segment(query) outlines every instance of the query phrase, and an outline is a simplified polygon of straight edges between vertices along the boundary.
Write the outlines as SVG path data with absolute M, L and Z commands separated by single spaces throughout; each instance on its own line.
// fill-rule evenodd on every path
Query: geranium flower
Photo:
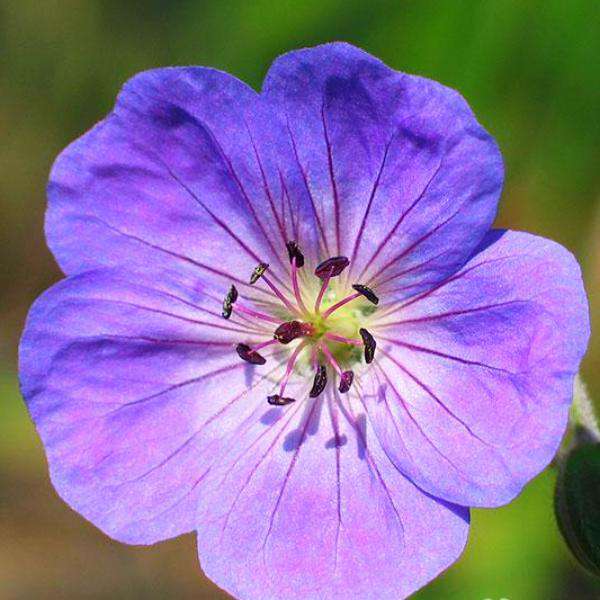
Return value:
M 137 75 L 124 86 L 112 114 L 61 153 L 51 172 L 46 230 L 49 246 L 67 277 L 41 296 L 30 311 L 20 349 L 21 388 L 46 450 L 52 482 L 65 502 L 115 540 L 145 545 L 195 530 L 204 573 L 229 593 L 243 599 L 370 598 L 397 600 L 414 592 L 456 560 L 466 544 L 470 507 L 493 507 L 509 502 L 553 457 L 566 426 L 573 382 L 589 336 L 588 309 L 578 265 L 572 255 L 556 243 L 525 233 L 491 230 L 504 175 L 500 151 L 458 93 L 427 79 L 395 72 L 358 48 L 339 43 L 289 53 L 275 61 L 259 94 L 225 72 L 195 67 L 158 69 Z

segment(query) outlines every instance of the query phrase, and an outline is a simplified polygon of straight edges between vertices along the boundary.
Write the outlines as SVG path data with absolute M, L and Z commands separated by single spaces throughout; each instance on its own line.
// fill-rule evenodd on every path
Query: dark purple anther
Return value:
M 311 335 L 314 331 L 311 324 L 293 320 L 282 324 L 275 330 L 273 338 L 283 344 L 287 344 L 299 337 Z
M 225 299 L 227 303 L 231 304 L 235 303 L 238 298 L 238 291 L 236 287 L 232 284 L 228 293 Z
M 360 284 L 353 284 L 352 287 L 353 289 L 364 296 L 368 300 L 375 305 L 379 304 L 379 299 L 372 289 L 367 286 Z
M 340 378 L 339 391 L 341 393 L 347 393 L 351 387 L 354 377 L 353 371 L 349 370 L 350 371 L 345 371 L 341 374 Z
M 294 398 L 283 397 L 278 394 L 273 395 L 267 397 L 268 403 L 275 406 L 284 406 L 296 401 Z
M 250 284 L 253 284 L 257 282 L 267 269 L 268 269 L 269 265 L 268 263 L 260 263 L 254 270 L 250 278 Z
M 322 393 L 326 386 L 327 382 L 327 378 L 326 367 L 323 365 L 319 365 L 316 372 L 314 379 L 313 385 L 309 393 L 309 397 L 314 398 L 318 397 Z
M 368 365 L 373 361 L 376 347 L 376 342 L 375 340 L 369 331 L 363 328 L 359 328 L 359 333 L 363 341 L 364 347 L 364 351 L 365 361 Z
M 257 352 L 251 349 L 251 347 L 245 344 L 241 343 L 236 346 L 236 350 L 241 359 L 251 364 L 258 365 L 263 365 L 266 363 L 266 359 Z
M 224 299 L 223 304 L 222 316 L 226 319 L 229 319 L 232 313 L 232 306 L 238 298 L 238 293 L 237 289 L 235 285 L 231 285 L 230 289 Z
M 315 275 L 322 280 L 326 279 L 328 277 L 333 277 L 337 276 L 348 266 L 349 262 L 348 258 L 344 256 L 339 256 L 335 257 L 332 257 L 320 263 L 315 270 Z
M 300 268 L 304 266 L 304 256 L 300 250 L 296 241 L 287 241 L 286 246 L 288 253 L 290 262 L 291 264 L 295 257 L 295 263 L 297 268 Z

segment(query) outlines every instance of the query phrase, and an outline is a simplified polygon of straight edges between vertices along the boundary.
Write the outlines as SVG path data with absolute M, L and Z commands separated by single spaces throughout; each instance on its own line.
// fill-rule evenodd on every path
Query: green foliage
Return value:
M 595 575 L 600 577 L 600 443 L 583 445 L 570 452 L 562 465 L 556 488 L 555 499 L 556 518 L 562 534 L 569 547 L 581 565 Z

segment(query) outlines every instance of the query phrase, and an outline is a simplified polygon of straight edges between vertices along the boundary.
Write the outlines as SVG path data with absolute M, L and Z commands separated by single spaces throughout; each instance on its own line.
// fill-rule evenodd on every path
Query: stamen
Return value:
M 364 344 L 364 349 L 365 363 L 369 364 L 373 361 L 376 348 L 376 342 L 371 333 L 367 330 L 363 328 L 359 328 L 359 334 L 360 334 Z
M 259 265 L 255 268 L 250 277 L 250 284 L 254 284 L 262 277 L 264 273 L 268 268 L 270 264 L 262 262 L 264 263 L 259 263 Z
M 294 398 L 287 397 L 283 397 L 278 394 L 275 394 L 267 397 L 267 402 L 272 405 L 277 406 L 284 406 L 289 404 L 295 402 Z
M 347 393 L 353 383 L 354 375 L 353 371 L 349 370 L 342 373 L 340 377 L 339 392 L 342 393 Z
M 292 269 L 291 273 L 292 283 L 293 288 L 295 297 L 298 305 L 301 311 L 306 314 L 308 311 L 303 301 L 300 291 L 299 287 L 297 271 L 298 267 L 303 265 L 304 260 L 302 256 L 302 265 L 298 265 L 298 260 L 296 256 L 291 259 L 292 265 Z
M 354 374 L 351 370 L 347 371 L 342 371 L 340 366 L 326 344 L 322 343 L 319 347 L 323 352 L 334 369 L 340 378 L 339 388 L 340 393 L 347 393 L 351 386 L 354 378 Z
M 372 289 L 367 286 L 360 284 L 353 284 L 352 287 L 357 293 L 352 294 L 341 300 L 326 310 L 323 314 L 323 318 L 325 319 L 341 307 L 350 302 L 362 296 L 372 303 L 376 305 L 379 303 L 379 299 Z
M 275 323 L 280 323 L 280 319 L 271 316 L 248 308 L 239 304 L 235 304 L 235 310 L 244 314 L 270 322 Z M 230 304 L 230 308 L 233 309 L 233 308 Z M 224 316 L 225 318 L 229 318 Z
M 285 244 L 288 252 L 290 263 L 294 264 L 294 260 L 295 258 L 296 267 L 301 269 L 304 265 L 304 257 L 298 246 L 297 241 L 289 241 Z
M 361 293 L 355 293 L 341 300 L 327 309 L 323 314 L 323 319 L 325 319 L 342 306 L 357 298 L 361 297 Z
M 322 299 L 328 287 L 331 278 L 338 276 L 349 264 L 348 258 L 344 256 L 335 256 L 337 257 L 332 257 L 320 263 L 315 270 L 315 275 L 320 278 L 323 282 L 315 303 L 314 311 L 318 314 Z
M 236 346 L 236 350 L 241 359 L 251 364 L 258 365 L 263 365 L 266 363 L 266 359 L 246 344 L 241 343 Z
M 350 338 L 343 336 L 331 332 L 327 332 L 322 336 L 330 340 L 342 343 L 349 344 L 357 346 L 363 346 L 363 342 L 361 340 Z
M 283 344 L 287 344 L 299 337 L 308 336 L 313 334 L 314 330 L 311 324 L 293 320 L 282 324 L 275 330 L 274 335 L 275 340 L 276 340 Z
M 269 346 L 277 343 L 277 340 L 273 339 L 271 339 L 264 342 L 263 342 L 251 347 L 251 350 L 256 351 Z
M 225 300 L 228 304 L 232 304 L 235 303 L 238 298 L 238 291 L 235 285 L 232 284 L 226 296 Z
M 331 365 L 333 367 L 337 374 L 341 376 L 342 371 L 339 365 L 331 352 L 326 344 L 322 343 L 319 347 L 324 354 L 327 358 Z
M 284 392 L 292 372 L 297 359 L 300 353 L 305 347 L 307 342 L 301 342 L 296 348 L 289 358 L 284 376 L 281 385 L 279 393 L 268 397 L 267 399 L 270 404 L 281 405 L 288 404 L 295 401 L 295 399 L 284 397 Z
M 363 296 L 368 300 L 375 305 L 378 305 L 379 299 L 372 289 L 365 285 L 359 284 L 353 284 L 352 287 L 356 291 Z
M 309 397 L 314 398 L 318 397 L 322 393 L 326 386 L 327 382 L 327 378 L 326 367 L 323 365 L 319 365 L 316 372 L 314 379 L 313 385 L 309 393 Z
M 320 305 L 323 297 L 328 287 L 330 279 L 330 276 L 327 276 L 323 281 L 321 288 L 317 297 L 315 301 L 314 309 L 314 313 L 319 314 Z
M 321 279 L 329 278 L 338 276 L 349 264 L 348 258 L 344 256 L 335 256 L 337 257 L 332 257 L 320 263 L 315 270 L 315 275 Z
M 231 285 L 230 289 L 224 299 L 223 304 L 222 316 L 226 319 L 229 319 L 232 313 L 232 306 L 236 301 L 238 297 L 238 293 L 237 289 L 235 285 Z
M 290 312 L 298 314 L 298 310 L 285 296 L 275 285 L 271 280 L 264 275 L 270 264 L 262 262 L 254 270 L 250 278 L 250 283 L 253 284 L 257 282 L 261 277 L 265 283 L 266 283 L 276 296 L 280 299 Z

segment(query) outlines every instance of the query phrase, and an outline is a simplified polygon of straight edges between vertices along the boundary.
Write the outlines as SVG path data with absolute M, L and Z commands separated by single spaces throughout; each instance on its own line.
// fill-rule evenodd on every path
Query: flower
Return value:
M 552 460 L 566 425 L 573 382 L 589 336 L 588 307 L 578 266 L 571 254 L 557 244 L 523 232 L 491 230 L 504 175 L 500 152 L 459 94 L 433 81 L 395 72 L 370 55 L 347 44 L 336 43 L 286 54 L 275 61 L 259 94 L 228 74 L 205 68 L 165 68 L 141 73 L 124 85 L 112 114 L 61 153 L 51 172 L 46 229 L 48 243 L 66 276 L 32 306 L 19 350 L 22 391 L 46 450 L 52 482 L 64 501 L 110 536 L 126 543 L 147 544 L 196 530 L 202 569 L 221 587 L 241 599 L 370 598 L 397 599 L 413 593 L 458 558 L 467 539 L 470 508 L 506 504 Z

